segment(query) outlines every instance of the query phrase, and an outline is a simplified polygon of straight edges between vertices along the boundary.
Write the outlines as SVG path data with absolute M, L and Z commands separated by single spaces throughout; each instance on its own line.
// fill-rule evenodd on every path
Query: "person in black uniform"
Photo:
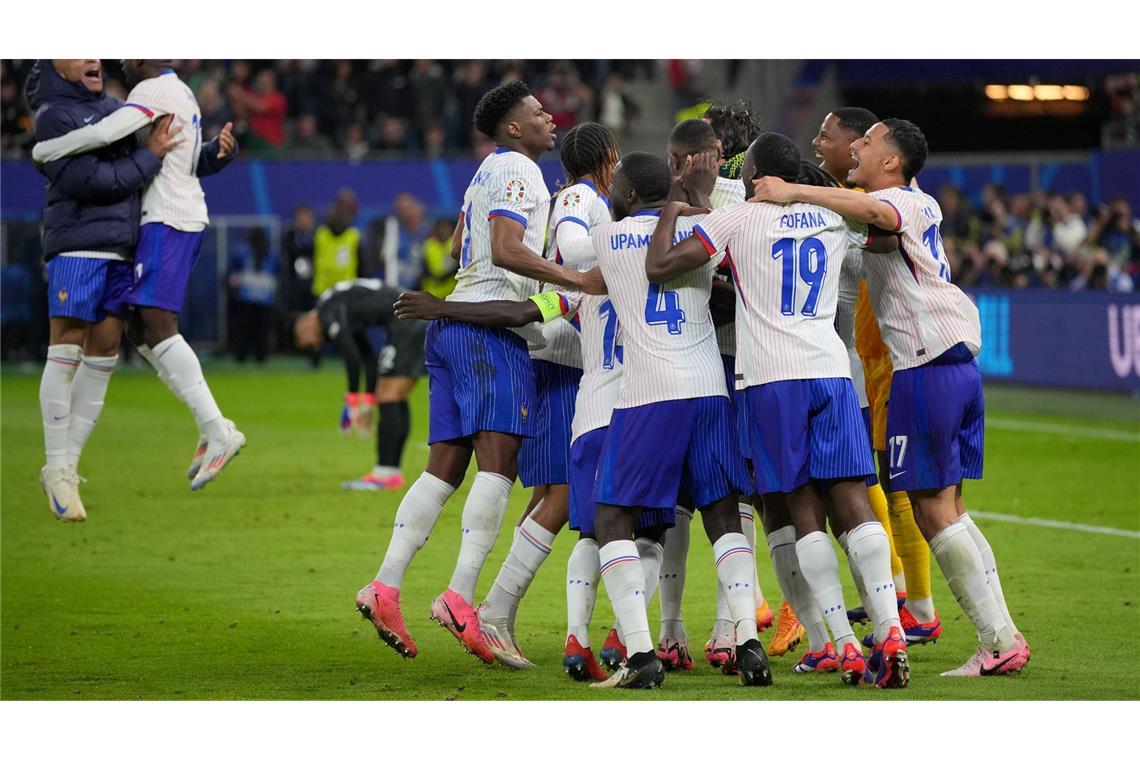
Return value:
M 399 462 L 410 430 L 410 412 L 408 400 L 418 378 L 424 375 L 424 340 L 427 322 L 400 321 L 395 318 L 393 305 L 401 292 L 375 279 L 353 279 L 338 283 L 321 294 L 314 309 L 304 313 L 294 323 L 294 340 L 298 349 L 317 350 L 327 341 L 334 343 L 345 362 L 347 389 L 341 420 L 341 431 L 366 436 L 370 433 L 373 405 L 379 408 L 379 423 L 377 433 L 377 465 L 358 480 L 342 483 L 346 490 L 376 490 L 401 488 L 405 485 Z M 368 327 L 383 326 L 387 331 L 388 342 L 378 353 L 367 336 Z

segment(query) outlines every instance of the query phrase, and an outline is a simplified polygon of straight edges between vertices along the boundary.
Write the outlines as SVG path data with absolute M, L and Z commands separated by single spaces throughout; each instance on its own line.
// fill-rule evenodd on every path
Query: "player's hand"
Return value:
M 766 176 L 753 182 L 755 190 L 750 202 L 757 202 L 768 201 L 782 204 L 794 202 L 794 188 L 780 178 L 773 176 Z
M 692 206 L 686 203 L 674 201 L 666 204 L 663 210 L 662 216 L 668 215 L 680 217 L 681 216 L 689 216 L 706 214 L 711 212 L 711 209 L 699 206 Z
M 236 151 L 237 142 L 232 133 L 233 122 L 227 122 L 223 128 L 219 135 L 219 145 L 218 160 L 226 158 Z
M 590 295 L 606 295 L 608 292 L 606 284 L 600 267 L 595 267 L 580 274 L 579 282 L 581 291 Z
M 688 157 L 680 178 L 681 184 L 690 198 L 697 196 L 713 185 L 722 161 L 717 151 L 705 151 Z
M 444 314 L 443 302 L 432 294 L 420 291 L 402 292 L 397 299 L 394 310 L 398 319 L 404 320 L 417 319 L 430 321 L 442 318 Z
M 174 114 L 168 114 L 158 119 L 153 126 L 144 145 L 160 159 L 183 142 L 180 132 L 174 132 Z

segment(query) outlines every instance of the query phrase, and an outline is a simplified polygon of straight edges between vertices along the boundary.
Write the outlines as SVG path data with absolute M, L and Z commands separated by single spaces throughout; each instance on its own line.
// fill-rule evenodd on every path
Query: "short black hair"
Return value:
M 668 196 L 672 183 L 672 176 L 667 162 L 662 157 L 646 152 L 633 152 L 623 156 L 620 167 L 622 172 L 628 180 L 642 202 L 650 203 L 663 200 Z
M 750 104 L 742 99 L 733 104 L 712 103 L 704 114 L 703 119 L 708 121 L 722 144 L 725 157 L 732 157 L 746 150 L 762 131 L 760 117 L 752 112 Z
M 611 183 L 614 165 L 611 161 L 611 157 L 617 154 L 617 143 L 612 131 L 597 122 L 585 122 L 570 129 L 563 138 L 560 153 L 561 162 L 566 174 L 567 181 L 573 183 L 588 173 L 593 175 L 598 185 L 598 192 L 607 193 Z
M 687 154 L 694 154 L 714 147 L 717 139 L 716 133 L 711 125 L 702 119 L 689 119 L 680 122 L 674 127 L 669 136 L 668 141 L 669 145 L 678 147 Z
M 474 126 L 481 132 L 493 140 L 500 124 L 505 121 L 510 113 L 522 100 L 531 95 L 530 91 L 526 84 L 517 80 L 502 84 L 492 89 L 483 95 L 477 103 L 473 118 Z
M 801 156 L 796 144 L 788 136 L 775 132 L 763 132 L 749 147 L 749 154 L 757 171 L 757 178 L 765 176 L 775 176 L 787 182 L 795 182 L 800 173 Z
M 903 119 L 889 118 L 882 121 L 889 131 L 887 139 L 898 148 L 903 158 L 902 165 L 903 179 L 909 184 L 914 177 L 923 169 L 928 156 L 928 146 L 925 136 L 919 127 L 913 123 Z
M 859 136 L 864 135 L 869 128 L 879 121 L 876 115 L 867 109 L 859 107 L 839 107 L 830 112 L 836 117 L 838 126 Z
M 802 160 L 800 164 L 799 173 L 796 179 L 797 184 L 809 185 L 820 187 L 840 187 L 839 182 L 813 162 Z

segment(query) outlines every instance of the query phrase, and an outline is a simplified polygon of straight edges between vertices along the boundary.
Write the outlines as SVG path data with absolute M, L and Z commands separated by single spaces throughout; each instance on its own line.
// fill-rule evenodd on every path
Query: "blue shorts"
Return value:
M 127 297 L 127 302 L 136 306 L 153 307 L 176 313 L 181 313 L 192 268 L 198 259 L 205 233 L 180 231 L 161 223 L 149 223 L 141 226 L 136 251 L 134 267 L 134 283 Z
M 58 255 L 47 262 L 49 316 L 70 318 L 92 323 L 100 322 L 109 315 L 126 317 L 129 308 L 126 299 L 132 284 L 132 264 L 125 261 Z
M 704 508 L 735 492 L 747 490 L 747 471 L 740 453 L 731 405 L 725 396 L 711 396 L 698 398 L 667 401 L 614 410 L 599 464 L 593 499 L 598 503 L 673 511 L 683 488 L 694 507 Z
M 534 421 L 534 435 L 523 441 L 518 453 L 518 473 L 523 487 L 569 483 L 569 452 L 572 420 L 574 415 L 576 397 L 582 374 L 582 370 L 536 359 L 532 363 L 537 394 L 536 403 L 531 415 Z
M 874 472 L 872 456 L 854 387 L 849 378 L 824 378 L 773 382 L 744 389 L 744 396 L 756 485 L 760 493 L 789 493 L 813 480 L 864 478 Z
M 982 478 L 985 404 L 980 373 L 976 362 L 971 356 L 967 362 L 963 355 L 952 363 L 945 363 L 945 355 L 921 367 L 894 372 L 887 418 L 887 436 L 891 489 L 898 491 L 940 489 L 960 483 L 964 478 L 978 479 Z
M 750 471 L 751 467 L 750 460 L 750 449 L 748 444 L 747 429 L 743 406 L 737 401 L 738 393 L 735 389 L 736 384 L 735 371 L 735 356 L 722 354 L 721 356 L 725 371 L 727 391 L 733 411 L 734 422 L 737 432 L 740 451 Z M 742 497 L 750 497 L 758 495 L 755 491 L 751 477 L 748 477 L 748 488 L 741 492 Z
M 569 527 L 581 533 L 592 534 L 597 507 L 593 494 L 598 465 L 608 428 L 604 427 L 583 433 L 571 445 L 569 457 L 570 478 L 569 485 Z M 657 527 L 670 527 L 675 524 L 675 513 L 671 510 L 644 509 L 639 517 L 634 530 Z
M 534 435 L 535 427 L 532 413 L 536 396 L 534 375 L 525 340 L 509 330 L 465 323 L 442 318 L 431 323 L 425 337 L 425 364 L 429 378 L 429 443 L 468 438 L 481 431 L 492 431 L 528 437 Z
M 872 425 L 870 411 L 870 406 L 861 408 L 862 416 L 867 436 L 868 445 L 872 445 L 873 440 L 872 433 Z M 878 484 L 879 480 L 876 473 L 874 472 L 867 477 L 867 486 L 871 487 Z M 872 458 L 873 466 L 875 466 L 873 449 L 872 447 Z

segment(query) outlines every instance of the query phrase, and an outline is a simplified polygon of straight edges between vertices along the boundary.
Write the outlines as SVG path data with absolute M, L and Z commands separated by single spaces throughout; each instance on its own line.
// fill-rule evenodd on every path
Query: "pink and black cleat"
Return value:
M 417 656 L 417 648 L 406 627 L 399 603 L 399 590 L 385 585 L 377 581 L 373 581 L 358 592 L 355 599 L 357 609 L 376 629 L 380 639 L 404 657 L 413 658 Z
M 482 632 L 476 611 L 462 596 L 448 588 L 432 602 L 430 619 L 435 621 L 447 630 L 459 641 L 466 651 L 488 664 L 492 664 L 496 659 Z
M 880 688 L 905 688 L 909 680 L 909 671 L 907 647 L 905 639 L 899 627 L 892 627 L 885 641 L 875 645 L 871 660 L 872 666 L 875 672 L 875 685 Z
M 997 652 L 985 649 L 981 644 L 968 661 L 955 670 L 944 672 L 941 676 L 958 677 L 974 677 L 1006 675 L 1018 672 L 1024 667 L 1028 660 L 1028 654 L 1024 645 L 1016 640 L 1014 646 L 1002 652 Z
M 833 644 L 829 641 L 822 650 L 814 652 L 807 652 L 793 668 L 794 672 L 802 674 L 807 673 L 832 672 L 839 670 L 840 662 Z

